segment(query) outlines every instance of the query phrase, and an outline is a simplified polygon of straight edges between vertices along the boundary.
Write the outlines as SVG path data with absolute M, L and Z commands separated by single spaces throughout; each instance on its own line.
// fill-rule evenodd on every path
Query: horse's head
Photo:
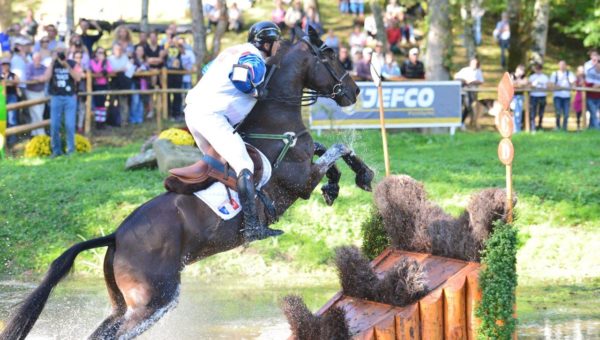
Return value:
M 348 106 L 354 104 L 360 91 L 357 85 L 341 64 L 335 52 L 329 47 L 323 43 L 318 34 L 312 27 L 308 26 L 307 32 L 300 32 L 299 44 L 304 44 L 306 49 L 311 55 L 306 76 L 306 87 L 317 92 L 321 95 L 329 95 L 339 106 Z

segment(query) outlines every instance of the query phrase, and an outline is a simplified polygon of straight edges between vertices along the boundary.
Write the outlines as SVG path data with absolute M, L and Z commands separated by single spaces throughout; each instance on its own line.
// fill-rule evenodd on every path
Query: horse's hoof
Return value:
M 327 183 L 321 187 L 322 194 L 325 200 L 327 205 L 330 206 L 332 205 L 339 194 L 339 185 L 336 183 Z
M 369 168 L 365 166 L 363 169 L 359 170 L 356 174 L 355 182 L 357 186 L 363 190 L 368 192 L 372 191 L 371 183 L 374 177 L 374 172 Z

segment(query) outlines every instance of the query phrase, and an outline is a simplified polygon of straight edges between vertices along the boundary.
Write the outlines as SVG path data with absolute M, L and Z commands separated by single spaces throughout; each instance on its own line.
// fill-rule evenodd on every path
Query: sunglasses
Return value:
M 49 43 L 49 41 L 47 40 L 42 40 L 41 43 Z

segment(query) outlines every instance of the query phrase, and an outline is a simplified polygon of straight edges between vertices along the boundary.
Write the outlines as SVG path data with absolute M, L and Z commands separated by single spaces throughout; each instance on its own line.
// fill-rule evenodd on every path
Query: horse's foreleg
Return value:
M 335 144 L 322 155 L 315 163 L 315 165 L 320 165 L 321 167 L 330 166 L 341 157 L 346 163 L 356 174 L 355 182 L 357 186 L 366 191 L 371 191 L 371 183 L 374 177 L 374 172 L 355 154 L 353 150 L 342 144 Z
M 330 167 L 328 168 L 326 174 L 325 174 L 328 179 L 328 183 L 321 187 L 322 194 L 325 200 L 327 205 L 331 206 L 335 200 L 338 196 L 339 192 L 339 181 L 341 177 L 341 173 L 335 163 Z M 314 153 L 319 157 L 323 155 L 328 150 L 325 146 L 315 141 L 314 146 L 315 146 Z
M 360 188 L 366 191 L 372 191 L 371 184 L 374 177 L 374 173 L 353 151 L 349 153 L 342 156 L 343 159 L 348 166 L 354 171 L 356 175 L 355 180 L 356 185 Z

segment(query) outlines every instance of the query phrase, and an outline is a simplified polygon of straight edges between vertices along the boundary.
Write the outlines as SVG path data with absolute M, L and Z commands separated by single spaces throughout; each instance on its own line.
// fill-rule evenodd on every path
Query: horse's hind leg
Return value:
M 131 277 L 134 281 L 129 285 L 130 289 L 124 289 L 124 295 L 127 302 L 127 310 L 116 336 L 120 340 L 127 339 L 131 339 L 136 337 L 148 329 L 170 310 L 177 305 L 179 293 L 179 276 L 175 277 L 170 277 L 164 278 L 153 277 L 151 281 L 149 277 Z
M 105 279 L 108 290 L 109 297 L 112 305 L 112 312 L 97 328 L 90 336 L 89 339 L 114 339 L 121 324 L 122 318 L 126 311 L 126 305 L 125 300 L 116 283 L 113 264 L 115 251 L 114 246 L 108 248 L 104 261 L 104 269 Z
M 327 204 L 327 205 L 331 206 L 333 204 L 339 193 L 339 181 L 341 177 L 341 173 L 335 163 L 327 169 L 326 176 L 329 182 L 321 187 L 322 194 Z M 314 150 L 314 154 L 320 157 L 328 150 L 324 145 L 316 142 L 314 144 L 315 148 Z

